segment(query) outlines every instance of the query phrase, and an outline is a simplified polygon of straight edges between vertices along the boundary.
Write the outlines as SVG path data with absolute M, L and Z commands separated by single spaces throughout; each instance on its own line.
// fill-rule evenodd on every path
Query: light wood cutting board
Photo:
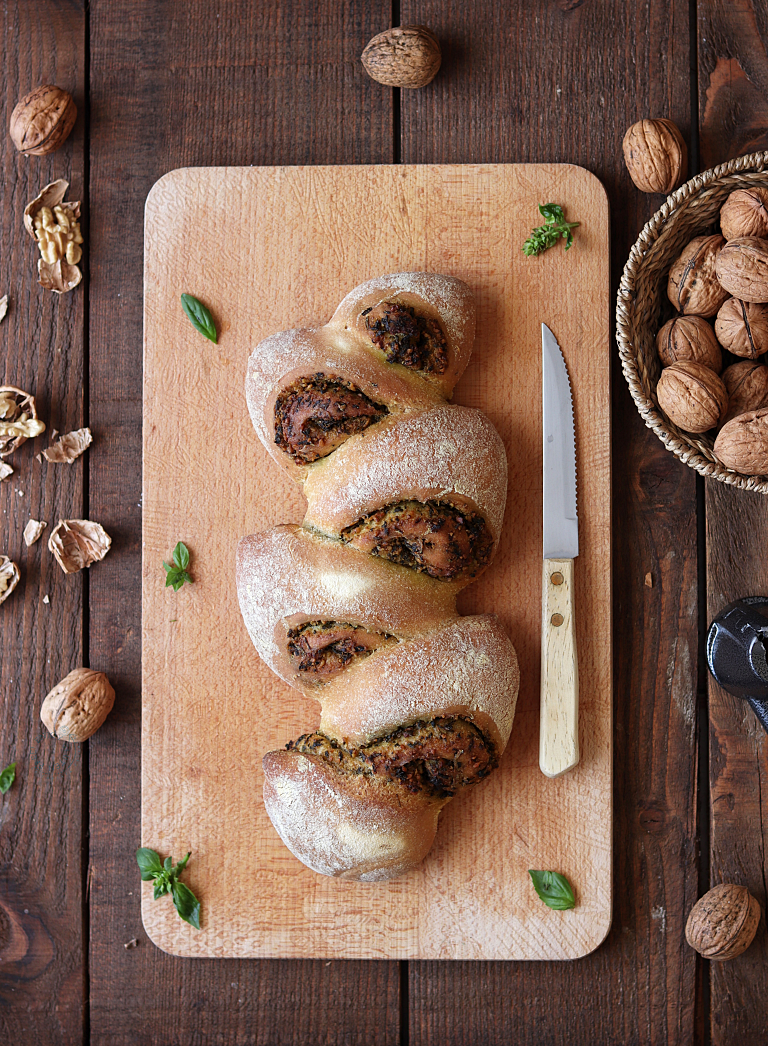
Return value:
M 192 169 L 171 171 L 153 187 L 146 204 L 144 390 L 142 843 L 176 859 L 193 851 L 185 879 L 203 902 L 200 932 L 179 920 L 168 897 L 153 902 L 150 884 L 143 884 L 143 920 L 149 936 L 162 948 L 177 955 L 447 959 L 567 959 L 587 954 L 605 938 L 611 919 L 612 745 L 609 396 L 609 237 L 607 197 L 595 176 L 565 164 Z M 261 756 L 318 724 L 319 708 L 283 684 L 258 660 L 240 618 L 233 573 L 238 538 L 303 516 L 302 496 L 259 445 L 247 412 L 243 389 L 248 353 L 262 338 L 281 329 L 324 324 L 347 291 L 370 277 L 403 269 L 453 274 L 467 281 L 477 296 L 478 325 L 475 352 L 454 400 L 485 410 L 503 436 L 509 461 L 509 495 L 501 547 L 492 568 L 461 596 L 463 613 L 498 612 L 519 653 L 522 683 L 514 731 L 498 772 L 445 807 L 434 848 L 418 871 L 384 885 L 341 882 L 311 873 L 285 849 L 266 816 L 261 799 Z M 538 769 L 539 622 L 542 548 L 540 322 L 551 327 L 564 351 L 574 391 L 581 552 L 575 574 L 581 698 L 579 767 L 559 779 L 547 779 Z M 538 258 L 525 258 L 520 245 L 540 219 L 537 204 L 552 201 L 565 205 L 568 219 L 581 221 L 572 250 L 557 246 Z M 575 886 L 578 904 L 571 912 L 550 911 L 535 895 L 528 868 L 561 870 Z M 221 333 L 216 346 L 195 332 L 181 310 L 180 293 L 191 293 L 209 305 Z M 193 584 L 176 593 L 164 587 L 163 567 L 178 539 L 191 548 Z

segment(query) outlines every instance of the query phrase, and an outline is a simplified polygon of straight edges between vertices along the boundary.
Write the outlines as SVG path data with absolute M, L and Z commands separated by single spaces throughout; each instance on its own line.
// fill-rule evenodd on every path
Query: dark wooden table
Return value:
M 611 200 L 613 293 L 630 246 L 661 200 L 636 191 L 621 161 L 621 139 L 629 123 L 648 115 L 674 118 L 689 142 L 691 173 L 768 145 L 768 0 L 529 0 L 525 2 L 266 0 L 8 0 L 1 10 L 5 126 L 17 99 L 38 83 L 54 82 L 73 92 L 80 112 L 73 137 L 54 156 L 25 159 L 0 137 L 0 289 L 12 302 L 0 329 L 0 380 L 35 391 L 44 418 L 61 432 L 89 423 L 95 445 L 73 466 L 40 466 L 31 441 L 12 459 L 16 474 L 0 486 L 0 547 L 22 567 L 21 586 L 0 612 L 0 766 L 17 761 L 18 781 L 0 801 L 0 1039 L 7 1044 L 435 1044 L 761 1044 L 768 1041 L 767 940 L 764 922 L 747 954 L 724 965 L 699 960 L 684 942 L 684 919 L 698 895 L 722 880 L 744 883 L 765 907 L 767 740 L 750 711 L 709 682 L 702 657 L 702 636 L 710 617 L 733 597 L 768 592 L 768 499 L 699 479 L 644 429 L 615 360 L 612 389 L 615 727 L 614 915 L 611 933 L 595 954 L 571 963 L 176 960 L 157 950 L 142 929 L 134 851 L 139 842 L 142 267 L 144 199 L 156 178 L 176 167 L 205 165 L 558 161 L 584 165 L 602 179 Z M 83 285 L 65 297 L 43 292 L 34 281 L 36 248 L 21 226 L 22 209 L 43 184 L 64 175 L 73 183 L 70 198 L 83 200 L 86 248 Z M 109 673 L 119 697 L 100 733 L 83 746 L 54 743 L 38 722 L 41 697 L 72 668 L 84 663 Z M 429 88 L 402 93 L 369 81 L 358 60 L 365 42 L 390 24 L 429 24 L 443 44 L 443 69 Z M 92 517 L 114 536 L 112 551 L 94 570 L 65 578 L 41 543 L 26 551 L 20 533 L 29 518 Z

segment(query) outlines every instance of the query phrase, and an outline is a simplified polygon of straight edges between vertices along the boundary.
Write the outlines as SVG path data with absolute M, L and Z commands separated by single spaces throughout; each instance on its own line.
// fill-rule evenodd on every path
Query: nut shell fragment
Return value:
M 705 432 L 717 425 L 728 408 L 728 394 L 720 377 L 708 367 L 694 362 L 682 362 L 671 365 L 662 371 L 656 390 L 659 406 L 675 424 L 686 431 L 693 433 Z
M 12 467 L 5 462 L 0 460 L 0 481 L 4 480 L 14 473 L 14 471 Z
M 42 454 L 48 462 L 59 463 L 72 463 L 83 453 L 92 442 L 92 435 L 89 428 L 82 428 L 65 434 L 49 448 L 43 450 Z
M 729 884 L 722 884 L 713 888 L 698 900 L 689 914 L 685 930 L 686 938 L 691 947 L 707 959 L 721 961 L 732 959 L 745 952 L 754 938 L 760 921 L 761 911 L 759 903 L 749 892 L 746 887 Z
M 1 386 L 0 391 L 0 458 L 6 457 L 19 448 L 28 438 L 32 438 L 42 433 L 45 429 L 45 424 L 38 419 L 33 396 L 13 386 Z
M 697 362 L 709 367 L 718 374 L 722 368 L 722 351 L 711 326 L 704 317 L 679 315 L 668 321 L 658 333 L 656 343 L 659 356 L 663 366 L 668 366 L 674 363 L 686 361 Z
M 716 260 L 716 271 L 719 282 L 733 296 L 747 302 L 768 302 L 768 240 L 756 237 L 742 237 L 728 241 L 719 253 Z
M 768 237 L 768 189 L 760 187 L 754 187 L 747 189 L 737 189 L 730 194 L 720 211 L 721 232 L 727 240 L 742 237 Z
M 415 89 L 425 86 L 436 76 L 441 64 L 441 49 L 436 36 L 428 27 L 417 25 L 406 25 L 390 29 L 372 38 L 366 46 L 361 57 L 362 64 L 370 77 L 380 83 L 390 86 Z
M 18 583 L 20 576 L 19 567 L 5 555 L 0 555 L 0 604 L 4 602 L 10 595 Z
M 667 289 L 669 299 L 679 312 L 707 317 L 714 316 L 728 295 L 718 281 L 716 273 L 716 260 L 726 241 L 719 235 L 696 237 L 687 245 L 670 269 Z
M 3 295 L 0 299 L 0 321 L 4 318 L 7 312 L 8 304 L 8 295 Z
M 48 547 L 65 573 L 74 573 L 104 558 L 111 545 L 111 539 L 101 525 L 93 521 L 80 519 L 59 520 L 49 538 Z
M 39 539 L 47 525 L 46 521 L 38 521 L 34 519 L 30 519 L 26 525 L 23 532 L 23 536 L 26 546 L 29 547 Z
M 687 164 L 687 150 L 683 137 L 675 124 L 667 119 L 643 119 L 632 125 L 625 134 L 622 145 L 626 166 L 635 186 L 647 193 L 670 193 L 681 183 Z
M 105 674 L 85 668 L 77 668 L 71 672 L 52 689 L 46 697 L 41 708 L 40 718 L 51 735 L 58 739 L 70 742 L 81 742 L 93 735 L 103 723 L 113 706 L 116 694 Z
M 714 452 L 722 464 L 742 474 L 749 475 L 768 475 L 768 408 L 760 408 L 735 417 L 723 426 L 715 441 Z
M 64 179 L 60 179 L 45 186 L 39 195 L 27 205 L 24 211 L 24 226 L 38 245 L 41 255 L 38 261 L 39 283 L 46 289 L 59 293 L 66 293 L 78 285 L 83 277 L 77 265 L 82 253 L 82 237 L 78 220 L 80 216 L 80 202 L 63 202 L 69 183 Z
M 715 321 L 715 333 L 721 345 L 736 355 L 749 359 L 754 359 L 768 351 L 768 305 L 743 301 L 737 298 L 731 297 L 721 306 Z
M 70 93 L 54 85 L 42 85 L 23 97 L 17 104 L 12 112 L 9 129 L 10 135 L 18 151 L 24 155 L 46 155 L 55 151 L 62 145 L 71 132 L 76 121 L 77 110 Z

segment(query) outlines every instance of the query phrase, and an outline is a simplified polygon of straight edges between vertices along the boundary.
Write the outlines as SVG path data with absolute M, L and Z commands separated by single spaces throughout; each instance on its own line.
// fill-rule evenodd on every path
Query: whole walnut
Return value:
M 696 237 L 688 244 L 670 269 L 667 290 L 670 301 L 679 312 L 707 317 L 714 316 L 729 295 L 718 282 L 716 271 L 716 260 L 726 241 L 718 234 Z
M 693 907 L 686 922 L 685 933 L 689 945 L 707 959 L 721 961 L 732 959 L 745 952 L 754 938 L 760 921 L 761 911 L 759 903 L 749 892 L 746 887 L 729 884 L 722 884 L 713 888 L 700 898 Z
M 733 296 L 749 302 L 768 302 L 768 240 L 756 237 L 740 237 L 727 242 L 719 253 L 716 260 L 716 271 L 719 282 Z
M 768 475 L 768 406 L 739 415 L 723 426 L 715 441 L 714 453 L 725 466 L 745 475 Z
M 40 714 L 42 722 L 55 738 L 70 742 L 81 742 L 93 735 L 103 723 L 113 706 L 115 698 L 115 692 L 105 674 L 86 668 L 77 668 L 72 671 L 51 690 L 44 700 Z
M 725 386 L 719 376 L 709 368 L 697 362 L 679 362 L 671 365 L 662 371 L 656 389 L 659 405 L 671 421 L 683 430 L 693 433 L 705 432 L 717 425 L 727 410 L 728 396 Z
M 754 359 L 768 351 L 768 305 L 761 303 L 745 302 L 740 299 L 731 297 L 721 306 L 715 321 L 715 333 L 720 344 L 734 354 L 749 359 Z
M 69 93 L 54 85 L 42 85 L 24 96 L 16 105 L 11 115 L 9 131 L 17 150 L 24 155 L 45 155 L 56 151 L 64 142 L 71 132 L 76 121 L 77 111 L 74 101 Z
M 656 344 L 658 353 L 663 366 L 668 366 L 676 362 L 689 361 L 697 362 L 709 367 L 719 374 L 722 368 L 722 351 L 711 326 L 704 317 L 679 315 L 668 321 L 657 334 Z
M 768 368 L 762 361 L 744 360 L 727 367 L 721 376 L 728 393 L 729 399 L 728 409 L 722 420 L 722 425 L 741 414 L 768 406 Z
M 669 193 L 681 183 L 687 164 L 687 152 L 685 143 L 679 130 L 673 122 L 667 119 L 643 119 L 632 125 L 625 134 L 622 145 L 626 166 L 635 186 L 647 193 Z
M 726 240 L 743 237 L 768 237 L 768 188 L 754 187 L 747 189 L 738 189 L 731 192 L 720 212 L 721 231 Z
M 417 25 L 405 25 L 385 31 L 372 38 L 366 46 L 361 57 L 362 64 L 370 77 L 380 83 L 390 86 L 413 89 L 425 86 L 436 76 L 441 64 L 441 48 L 435 35 L 428 27 Z

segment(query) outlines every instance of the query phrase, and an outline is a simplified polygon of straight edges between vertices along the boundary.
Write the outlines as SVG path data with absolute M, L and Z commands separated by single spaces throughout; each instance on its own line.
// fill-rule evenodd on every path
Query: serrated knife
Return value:
M 574 560 L 579 553 L 576 490 L 576 459 L 573 411 L 571 389 L 564 357 L 557 341 L 548 327 L 542 323 L 543 466 L 543 573 L 542 596 L 541 695 L 539 760 L 541 772 L 550 777 L 555 777 L 574 767 L 579 761 L 578 726 L 578 668 L 574 616 Z

